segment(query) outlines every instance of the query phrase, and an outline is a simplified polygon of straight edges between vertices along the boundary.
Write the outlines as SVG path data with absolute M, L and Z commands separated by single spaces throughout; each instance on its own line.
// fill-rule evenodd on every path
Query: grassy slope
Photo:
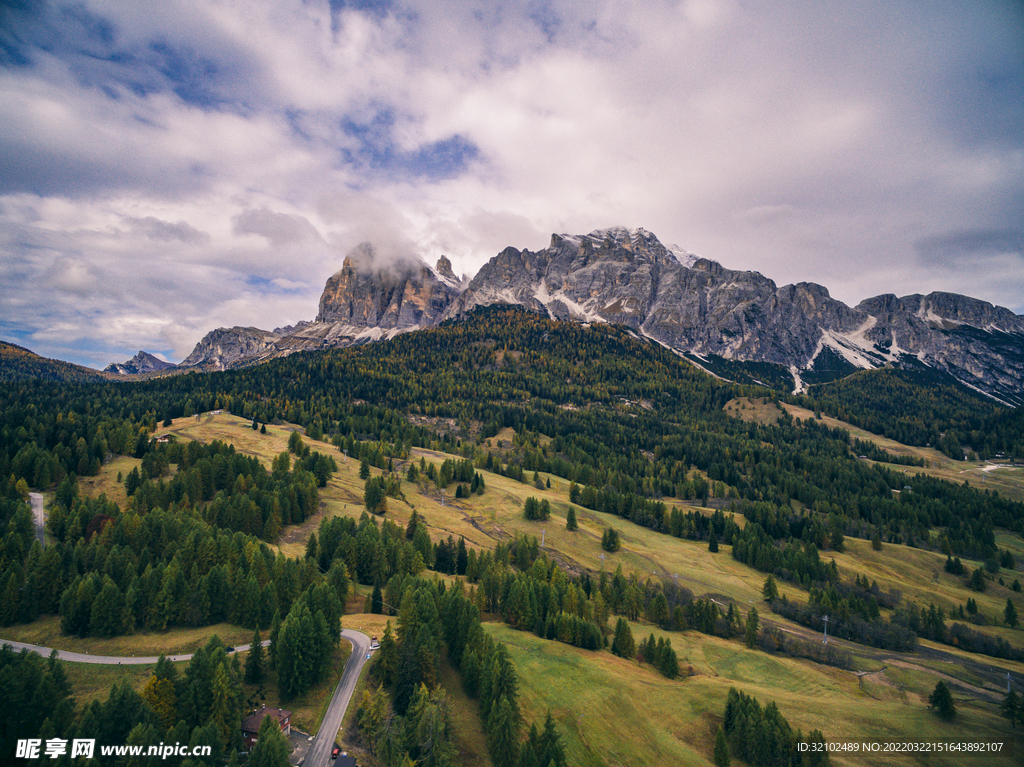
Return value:
M 921 473 L 957 483 L 969 482 L 971 486 L 984 490 L 991 490 L 1013 500 L 1024 501 L 1024 468 L 1003 466 L 998 462 L 977 462 L 955 461 L 934 448 L 909 446 L 872 433 L 830 416 L 822 414 L 820 421 L 827 426 L 846 430 L 854 438 L 871 442 L 894 455 L 921 458 L 926 462 L 924 467 L 892 465 L 892 468 L 911 474 Z M 764 424 L 776 421 L 780 415 L 779 406 L 763 399 L 736 398 L 725 405 L 726 412 L 736 417 Z M 795 418 L 806 420 L 814 418 L 814 411 L 783 402 L 782 406 Z
M 509 645 L 520 671 L 523 707 L 528 721 L 542 718 L 549 707 L 562 725 L 572 764 L 706 764 L 729 686 L 736 686 L 766 701 L 774 698 L 795 728 L 822 730 L 828 738 L 934 738 L 954 735 L 993 736 L 1009 733 L 991 700 L 999 692 L 991 674 L 979 674 L 969 660 L 1024 674 L 1024 666 L 962 653 L 965 663 L 950 662 L 950 649 L 939 646 L 945 659 L 908 655 L 889 663 L 877 653 L 852 646 L 863 668 L 872 670 L 861 689 L 855 675 L 808 662 L 769 656 L 727 641 L 694 633 L 669 634 L 683 666 L 692 665 L 698 676 L 670 682 L 652 670 L 604 653 L 590 653 L 489 623 L 489 630 Z M 553 476 L 548 490 L 484 472 L 488 490 L 483 496 L 457 501 L 449 497 L 442 506 L 437 491 L 403 481 L 404 501 L 390 498 L 388 517 L 404 525 L 415 508 L 425 519 L 434 538 L 463 535 L 472 547 L 487 548 L 519 531 L 545 539 L 546 551 L 570 567 L 613 570 L 621 563 L 624 571 L 657 578 L 677 577 L 696 594 L 734 600 L 743 608 L 759 602 L 764 575 L 732 560 L 727 546 L 712 556 L 704 543 L 673 539 L 617 518 L 577 507 L 580 530 L 572 534 L 564 529 L 569 483 Z M 994 584 L 980 597 L 942 570 L 942 555 L 890 545 L 875 553 L 866 542 L 848 538 L 848 552 L 835 555 L 844 579 L 861 572 L 884 588 L 899 588 L 908 599 L 952 607 L 975 595 L 984 614 L 999 615 L 1010 591 Z M 222 439 L 268 463 L 282 451 L 294 426 L 269 426 L 265 436 L 251 430 L 245 420 L 225 414 L 177 421 L 167 430 L 189 439 Z M 358 465 L 328 444 L 308 441 L 313 448 L 334 455 L 340 470 L 322 493 L 321 512 L 300 527 L 288 529 L 279 547 L 288 555 L 298 555 L 323 516 L 341 514 L 358 517 L 363 511 Z M 937 679 L 946 678 L 981 688 L 988 699 L 954 689 L 961 715 L 949 727 L 925 710 L 925 702 Z M 523 520 L 522 503 L 531 495 L 552 501 L 552 518 L 546 523 Z M 467 700 L 460 711 L 467 720 L 459 729 L 469 751 L 480 750 L 472 706 Z M 620 530 L 624 549 L 601 560 L 600 534 L 607 525 Z M 343 625 L 381 635 L 384 620 L 380 616 L 348 615 Z M 447 455 L 417 448 L 411 459 L 440 463 Z M 1024 541 L 1004 534 L 999 544 L 1024 555 Z M 989 627 L 1016 645 L 1022 644 L 1020 630 Z M 652 632 L 650 625 L 633 625 L 637 641 Z M 792 598 L 807 599 L 800 590 L 785 584 L 782 590 Z M 761 604 L 762 615 L 786 627 Z M 964 764 L 964 760 L 939 760 L 929 764 Z M 984 764 L 1004 764 L 1005 760 L 987 758 Z M 110 487 L 102 475 L 95 487 Z M 112 464 L 103 471 L 117 473 Z

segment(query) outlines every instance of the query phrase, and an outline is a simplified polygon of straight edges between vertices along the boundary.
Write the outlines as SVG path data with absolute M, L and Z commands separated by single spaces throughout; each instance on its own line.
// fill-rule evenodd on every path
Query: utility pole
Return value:
M 543 548 L 545 544 L 546 530 L 545 528 L 543 531 L 542 529 L 542 535 L 541 548 Z
M 827 632 L 828 623 L 829 617 L 827 614 L 824 618 L 824 635 L 823 644 L 827 644 L 828 639 Z
M 1010 672 L 1007 672 L 1006 676 L 1007 682 L 1007 694 L 1009 694 L 1011 690 L 1011 682 L 1012 678 Z

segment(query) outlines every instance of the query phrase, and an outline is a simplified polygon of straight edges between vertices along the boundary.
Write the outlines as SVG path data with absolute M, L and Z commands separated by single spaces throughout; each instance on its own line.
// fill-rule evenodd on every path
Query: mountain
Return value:
M 156 372 L 175 367 L 174 363 L 165 362 L 144 351 L 140 350 L 135 356 L 123 363 L 112 363 L 105 368 L 103 372 L 126 375 Z
M 6 382 L 33 379 L 61 382 L 97 382 L 109 380 L 109 376 L 93 369 L 62 361 L 42 357 L 23 347 L 0 340 L 0 381 Z
M 665 246 L 648 230 L 616 227 L 577 236 L 555 233 L 547 248 L 535 252 L 508 247 L 489 260 L 468 284 L 455 278 L 444 256 L 433 270 L 424 263 L 381 264 L 370 245 L 361 246 L 346 258 L 342 269 L 327 281 L 315 321 L 275 331 L 246 328 L 220 329 L 206 336 L 181 366 L 219 369 L 244 365 L 296 351 L 359 344 L 463 317 L 475 308 L 495 304 L 521 305 L 559 320 L 616 323 L 687 356 L 692 362 L 711 371 L 722 368 L 721 361 L 779 366 L 773 381 L 787 380 L 795 391 L 860 370 L 886 366 L 927 367 L 951 375 L 962 384 L 1009 405 L 1024 402 L 1024 317 L 979 300 L 948 293 L 873 297 L 852 308 L 831 297 L 826 287 L 812 283 L 779 286 L 758 272 L 731 270 L 676 246 Z
M 347 256 L 341 269 L 328 279 L 321 297 L 316 320 L 270 331 L 249 327 L 219 328 L 207 334 L 179 366 L 184 369 L 220 370 L 247 365 L 301 351 L 357 345 L 437 324 L 453 299 L 459 295 L 461 282 L 453 274 L 450 261 L 442 255 L 434 270 L 421 262 L 380 265 L 372 245 L 363 244 Z

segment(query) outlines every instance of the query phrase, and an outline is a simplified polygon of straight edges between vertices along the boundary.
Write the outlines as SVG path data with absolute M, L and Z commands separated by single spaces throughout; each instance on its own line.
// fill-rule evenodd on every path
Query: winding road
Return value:
M 369 655 L 370 638 L 361 632 L 349 629 L 341 629 L 341 636 L 352 645 L 353 649 L 347 661 L 318 731 L 303 762 L 303 767 L 326 767 L 331 761 L 330 757 L 335 739 L 357 685 L 360 675 Z M 157 663 L 159 657 L 143 656 L 107 656 L 61 650 L 57 650 L 58 659 L 70 662 L 87 663 L 106 665 L 149 665 Z M 0 646 L 9 645 L 16 651 L 26 650 L 48 657 L 53 650 L 47 647 L 0 638 Z M 192 654 L 165 656 L 173 662 L 190 661 Z M 237 645 L 234 652 L 244 652 L 250 650 L 250 645 Z M 262 643 L 269 647 L 268 640 Z
M 330 763 L 330 757 L 334 742 L 357 684 L 363 667 L 368 659 L 370 644 L 370 639 L 366 634 L 348 629 L 341 629 L 342 638 L 350 642 L 353 648 L 323 719 L 318 732 L 303 762 L 303 767 L 324 767 Z

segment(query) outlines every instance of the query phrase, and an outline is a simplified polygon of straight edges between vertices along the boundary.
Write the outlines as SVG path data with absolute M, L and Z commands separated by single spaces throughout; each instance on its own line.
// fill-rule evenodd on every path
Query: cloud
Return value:
M 1013 256 L 1024 259 L 1024 231 L 1018 229 L 990 230 L 979 230 L 975 229 L 950 232 L 921 238 L 915 244 L 918 252 L 926 263 L 942 263 L 948 265 L 954 265 L 969 260 L 973 262 L 983 261 L 992 257 Z
M 304 216 L 273 212 L 263 208 L 258 209 L 248 209 L 233 217 L 233 230 L 235 234 L 255 234 L 266 238 L 272 245 L 280 247 L 305 241 L 323 241 L 316 229 Z
M 12 334 L 51 350 L 70 327 L 90 361 L 108 344 L 122 359 L 147 345 L 180 356 L 217 324 L 285 325 L 314 316 L 320 287 L 358 243 L 371 242 L 381 264 L 450 256 L 457 271 L 472 272 L 505 246 L 544 248 L 551 232 L 583 232 L 617 223 L 642 227 L 729 267 L 758 270 L 779 282 L 817 281 L 848 304 L 881 292 L 925 292 L 937 283 L 1024 311 L 1019 231 L 1024 195 L 1024 10 L 1009 0 L 973 6 L 903 0 L 836 6 L 789 0 L 762 7 L 744 0 L 656 0 L 632 2 L 371 0 L 132 4 L 101 0 L 12 5 L 0 34 L 0 307 Z
M 188 245 L 201 245 L 210 241 L 210 236 L 206 233 L 200 231 L 184 221 L 178 221 L 173 223 L 161 220 L 153 216 L 147 216 L 143 218 L 129 217 L 125 219 L 134 233 L 142 234 L 150 239 L 165 242 L 177 241 Z

